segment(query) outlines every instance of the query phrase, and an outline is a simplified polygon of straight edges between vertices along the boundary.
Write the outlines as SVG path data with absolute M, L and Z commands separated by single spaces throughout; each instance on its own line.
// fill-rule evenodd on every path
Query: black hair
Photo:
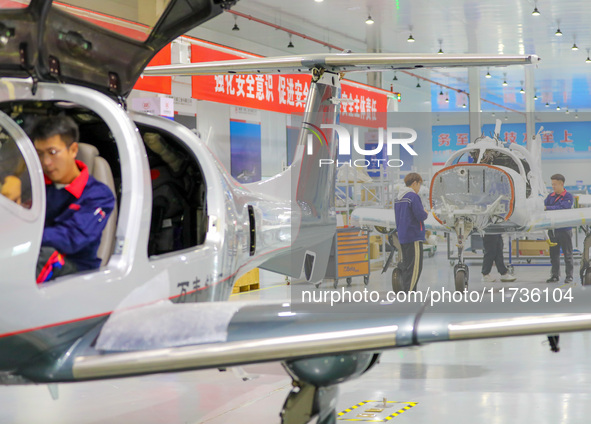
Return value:
M 38 140 L 44 140 L 57 135 L 61 136 L 62 139 L 68 148 L 75 142 L 78 142 L 79 138 L 79 130 L 77 125 L 73 119 L 64 115 L 58 115 L 43 118 L 37 122 L 31 132 L 31 137 L 33 141 Z
M 563 184 L 565 181 L 565 177 L 561 174 L 555 174 L 551 176 L 551 180 L 555 180 L 562 181 Z

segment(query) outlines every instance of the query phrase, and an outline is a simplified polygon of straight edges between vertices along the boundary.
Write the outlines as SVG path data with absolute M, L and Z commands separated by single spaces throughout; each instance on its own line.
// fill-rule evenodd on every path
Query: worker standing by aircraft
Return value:
M 515 281 L 516 277 L 508 273 L 508 270 L 504 263 L 503 252 L 503 239 L 501 234 L 493 234 L 491 235 L 484 235 L 483 240 L 483 246 L 484 254 L 482 267 L 481 271 L 483 275 L 482 278 L 482 282 L 494 282 L 497 280 L 492 276 L 490 274 L 493 263 L 496 265 L 497 270 L 501 276 L 500 279 L 503 282 L 508 282 Z
M 421 199 L 418 194 L 423 181 L 421 176 L 417 173 L 411 172 L 404 179 L 406 188 L 400 191 L 396 200 L 394 208 L 399 240 L 401 244 L 402 252 L 401 274 L 402 282 L 405 291 L 412 291 L 415 289 L 422 270 L 423 256 L 423 241 L 425 241 L 425 229 L 424 222 L 427 218 L 428 214 L 424 208 Z
M 77 125 L 71 118 L 64 116 L 42 118 L 33 128 L 31 137 L 34 142 L 44 173 L 46 185 L 46 214 L 40 254 L 37 266 L 37 283 L 48 281 L 59 276 L 99 267 L 101 260 L 96 256 L 100 243 L 102 232 L 114 207 L 114 197 L 109 188 L 92 177 L 84 163 L 77 160 L 79 131 Z
M 574 267 L 573 262 L 572 227 L 566 227 L 564 228 L 559 228 L 548 231 L 550 242 L 554 244 L 550 246 L 551 270 L 551 277 L 545 282 L 550 283 L 558 282 L 560 274 L 560 248 L 564 255 L 566 279 L 565 277 L 565 283 L 573 283 L 573 271 Z M 553 192 L 548 195 L 545 200 L 545 210 L 550 210 L 571 209 L 573 204 L 573 195 L 564 189 L 565 177 L 561 174 L 555 174 L 551 176 L 551 181 Z

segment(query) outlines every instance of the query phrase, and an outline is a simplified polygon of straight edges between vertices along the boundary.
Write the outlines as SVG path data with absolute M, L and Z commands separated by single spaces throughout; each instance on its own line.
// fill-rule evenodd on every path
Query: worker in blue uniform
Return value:
M 562 249 L 564 256 L 566 278 L 564 282 L 568 284 L 573 282 L 573 273 L 574 267 L 572 237 L 572 227 L 567 227 L 550 230 L 548 232 L 551 244 L 549 250 L 551 262 L 551 277 L 545 282 L 552 283 L 559 282 L 560 270 L 560 250 Z M 548 195 L 545 200 L 545 210 L 550 210 L 571 209 L 573 205 L 573 196 L 564 188 L 565 178 L 562 174 L 555 174 L 551 176 L 551 181 L 553 192 Z
M 424 222 L 427 218 L 428 214 L 424 208 L 421 199 L 418 194 L 423 180 L 421 176 L 417 173 L 412 172 L 406 175 L 404 180 L 406 187 L 399 192 L 394 206 L 397 231 L 402 250 L 401 277 L 402 281 L 402 285 L 405 291 L 411 291 L 415 290 L 422 270 L 423 256 L 423 243 L 425 240 L 425 229 Z
M 74 120 L 66 116 L 52 116 L 41 119 L 33 128 L 31 136 L 40 159 L 45 177 L 46 189 L 46 214 L 40 256 L 37 265 L 37 283 L 45 282 L 60 276 L 80 271 L 98 268 L 101 262 L 97 255 L 102 233 L 114 205 L 114 195 L 108 187 L 94 179 L 83 162 L 76 160 L 78 149 L 79 130 Z

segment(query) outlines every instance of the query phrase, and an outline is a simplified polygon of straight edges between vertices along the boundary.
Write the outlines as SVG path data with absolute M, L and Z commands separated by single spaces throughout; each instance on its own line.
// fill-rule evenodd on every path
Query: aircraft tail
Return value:
M 290 250 L 284 254 L 268 260 L 259 267 L 298 278 L 302 275 L 307 281 L 318 282 L 324 277 L 336 228 L 336 220 L 334 212 L 336 147 L 336 134 L 334 129 L 325 128 L 325 125 L 335 125 L 338 121 L 340 102 L 340 79 L 338 74 L 324 72 L 312 80 L 293 163 L 288 171 L 276 178 L 268 181 L 268 186 L 285 187 L 287 178 L 291 187 L 292 217 L 291 236 L 292 242 Z M 265 183 L 259 187 L 264 189 Z

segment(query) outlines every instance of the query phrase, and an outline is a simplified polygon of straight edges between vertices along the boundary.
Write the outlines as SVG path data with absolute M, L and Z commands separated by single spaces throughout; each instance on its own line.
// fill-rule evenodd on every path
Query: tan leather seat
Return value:
M 108 163 L 104 158 L 100 157 L 97 148 L 89 144 L 83 143 L 78 143 L 79 148 L 77 159 L 85 163 L 88 168 L 89 174 L 93 176 L 98 181 L 108 186 L 115 197 L 116 192 L 114 182 L 112 171 Z M 115 200 L 115 206 L 103 231 L 100 245 L 98 250 L 97 255 L 101 260 L 101 266 L 105 265 L 108 261 L 114 249 L 117 218 L 117 203 Z

